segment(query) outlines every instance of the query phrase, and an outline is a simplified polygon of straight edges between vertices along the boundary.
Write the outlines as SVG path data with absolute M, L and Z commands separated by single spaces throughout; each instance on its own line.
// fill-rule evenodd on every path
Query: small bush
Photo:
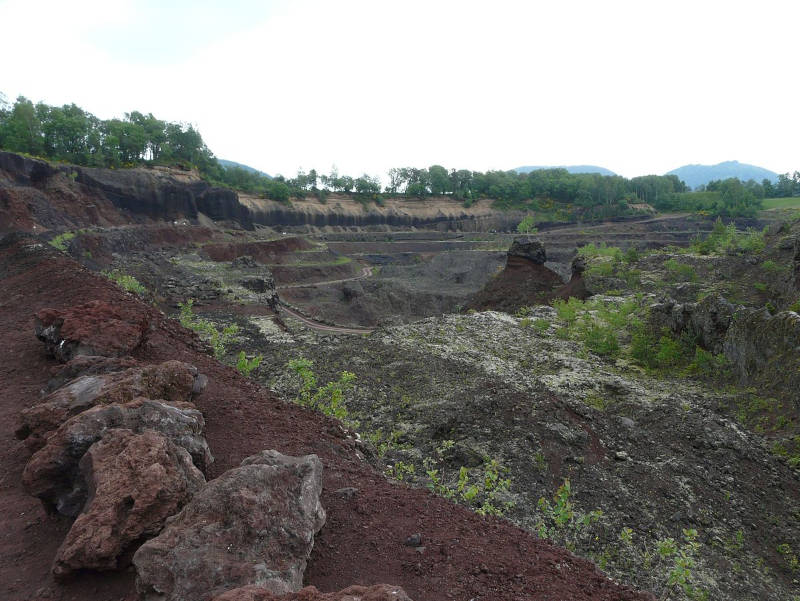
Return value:
M 76 232 L 65 232 L 58 235 L 48 242 L 49 244 L 58 250 L 62 252 L 66 252 L 69 242 L 76 237 Z
M 582 331 L 581 337 L 587 348 L 596 354 L 603 356 L 613 356 L 617 354 L 620 348 L 615 331 L 611 326 L 594 323 L 590 323 Z
M 329 382 L 321 387 L 317 386 L 316 377 L 312 371 L 313 361 L 301 357 L 290 361 L 287 366 L 301 378 L 301 385 L 298 397 L 294 400 L 299 404 L 317 410 L 328 416 L 334 417 L 345 422 L 351 427 L 357 427 L 357 423 L 348 420 L 348 412 L 344 398 L 345 391 L 352 387 L 355 377 L 352 372 L 342 371 L 338 380 Z
M 693 282 L 697 281 L 697 276 L 695 270 L 691 265 L 680 263 L 674 259 L 665 260 L 664 266 L 671 281 L 676 282 Z
M 118 270 L 114 270 L 111 272 L 104 272 L 104 275 L 126 291 L 140 295 L 144 295 L 147 291 L 145 287 L 134 277 Z
M 253 370 L 257 368 L 263 360 L 263 356 L 259 355 L 252 358 L 248 359 L 244 351 L 241 351 L 237 357 L 236 369 L 244 376 L 249 377 Z
M 221 330 L 217 329 L 209 320 L 203 319 L 196 316 L 193 311 L 193 299 L 190 299 L 184 303 L 179 303 L 179 307 L 180 311 L 179 318 L 181 325 L 196 332 L 211 345 L 215 358 L 220 359 L 225 355 L 228 344 L 233 341 L 235 335 L 238 331 L 238 327 L 234 324 L 225 327 Z

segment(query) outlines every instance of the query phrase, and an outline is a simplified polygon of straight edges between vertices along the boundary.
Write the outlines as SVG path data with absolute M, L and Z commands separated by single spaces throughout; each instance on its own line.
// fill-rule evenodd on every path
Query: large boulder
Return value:
M 168 517 L 175 514 L 206 483 L 203 475 L 194 465 L 188 452 L 157 433 L 149 430 L 139 434 L 123 429 L 108 430 L 100 442 L 94 443 L 80 461 L 80 468 L 89 486 L 89 497 L 83 512 L 77 518 L 58 551 L 53 567 L 54 575 L 61 577 L 81 569 L 105 570 L 118 568 L 118 559 L 131 544 L 158 533 Z
M 79 465 L 80 460 L 93 444 L 101 439 L 108 430 L 122 428 L 139 434 L 149 430 L 157 432 L 188 452 L 196 466 L 205 473 L 214 460 L 203 435 L 204 421 L 201 412 L 186 403 L 179 407 L 140 397 L 129 403 L 96 406 L 69 419 L 47 438 L 45 446 L 36 452 L 29 461 L 23 473 L 23 485 L 28 493 L 41 499 L 47 511 L 73 517 L 81 511 L 88 496 L 87 482 Z
M 507 257 L 520 257 L 529 260 L 538 265 L 542 265 L 547 261 L 545 247 L 541 241 L 530 237 L 515 237 L 511 246 L 507 252 Z
M 150 327 L 148 316 L 146 312 L 122 305 L 113 305 L 104 301 L 93 301 L 67 310 L 45 309 L 41 310 L 35 314 L 35 334 L 45 344 L 49 354 L 64 363 L 79 355 L 96 355 L 110 357 L 117 357 L 128 355 L 143 342 Z
M 322 484 L 322 464 L 315 454 L 294 459 L 271 450 L 243 460 L 242 466 L 230 470 L 207 484 L 165 528 L 159 536 L 145 543 L 136 553 L 133 560 L 137 571 L 137 590 L 145 601 L 204 601 L 231 589 L 248 585 L 256 585 L 278 594 L 300 590 L 307 560 L 313 547 L 313 538 L 325 522 L 325 513 L 319 501 Z
M 168 361 L 161 364 L 132 368 L 121 372 L 102 375 L 89 375 L 80 377 L 45 397 L 41 403 L 22 410 L 20 417 L 21 423 L 16 432 L 18 438 L 26 440 L 26 444 L 34 451 L 44 444 L 45 435 L 58 427 L 69 418 L 96 405 L 130 402 L 138 397 L 161 399 L 171 403 L 188 402 L 194 394 L 202 390 L 205 379 L 194 366 L 178 361 Z
M 283 595 L 276 595 L 261 587 L 249 586 L 232 590 L 216 597 L 211 601 L 412 601 L 401 587 L 382 584 L 370 586 L 364 586 L 354 585 L 337 592 L 325 593 L 321 592 L 313 586 L 306 587 L 295 593 L 290 593 Z

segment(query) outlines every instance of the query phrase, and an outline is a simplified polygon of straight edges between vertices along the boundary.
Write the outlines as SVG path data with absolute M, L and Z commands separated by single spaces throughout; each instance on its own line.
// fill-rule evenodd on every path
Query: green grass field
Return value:
M 800 208 L 800 197 L 791 197 L 787 198 L 769 198 L 763 200 L 763 209 L 788 208 Z

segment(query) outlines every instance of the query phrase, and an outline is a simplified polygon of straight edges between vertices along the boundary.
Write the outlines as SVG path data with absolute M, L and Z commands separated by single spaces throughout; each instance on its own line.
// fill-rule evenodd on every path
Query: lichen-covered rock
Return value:
M 36 452 L 29 461 L 23 473 L 23 485 L 28 493 L 41 499 L 48 512 L 56 512 L 68 516 L 75 516 L 82 510 L 87 497 L 87 483 L 79 466 L 80 460 L 92 445 L 103 437 L 108 430 L 120 428 L 140 433 L 150 430 L 157 432 L 188 452 L 199 469 L 205 472 L 214 460 L 203 435 L 204 420 L 200 412 L 189 405 L 179 407 L 144 398 L 139 398 L 129 403 L 96 406 L 69 419 L 47 438 L 45 446 Z
M 83 512 L 77 518 L 58 551 L 53 567 L 54 575 L 61 577 L 80 569 L 108 570 L 117 568 L 117 559 L 132 543 L 159 532 L 168 517 L 175 514 L 205 483 L 203 475 L 193 464 L 187 452 L 156 432 L 148 431 L 138 434 L 124 428 L 106 431 L 102 440 L 92 445 L 80 462 L 80 468 L 89 486 L 89 497 Z
M 509 257 L 521 257 L 529 260 L 536 264 L 543 265 L 547 260 L 544 244 L 538 239 L 527 237 L 515 237 L 507 253 Z
M 263 587 L 249 586 L 232 590 L 216 597 L 211 601 L 412 601 L 401 587 L 383 584 L 368 586 L 354 585 L 337 592 L 325 593 L 321 592 L 313 586 L 305 587 L 299 591 L 282 595 L 275 595 Z
M 115 305 L 102 301 L 94 301 L 66 310 L 44 309 L 36 313 L 35 331 L 37 338 L 44 342 L 49 353 L 59 361 L 66 362 L 80 355 L 91 355 L 113 357 L 128 355 L 143 342 L 150 326 L 147 314 L 139 309 L 134 309 L 121 305 Z
M 160 535 L 144 544 L 136 553 L 133 560 L 137 571 L 137 588 L 142 598 L 148 601 L 203 601 L 231 589 L 247 585 L 257 585 L 279 594 L 300 590 L 307 560 L 313 547 L 314 534 L 324 525 L 325 515 L 319 500 L 322 484 L 322 464 L 316 455 L 295 458 L 268 451 L 244 460 L 242 466 L 230 470 L 207 484 L 165 528 Z
M 23 410 L 20 417 L 21 423 L 16 433 L 18 438 L 26 440 L 26 444 L 34 451 L 44 444 L 45 435 L 58 427 L 69 418 L 96 405 L 129 402 L 138 397 L 161 399 L 173 403 L 188 402 L 199 387 L 199 383 L 204 380 L 195 367 L 179 361 L 168 361 L 161 364 L 134 368 L 111 374 L 82 376 L 47 396 L 41 403 Z

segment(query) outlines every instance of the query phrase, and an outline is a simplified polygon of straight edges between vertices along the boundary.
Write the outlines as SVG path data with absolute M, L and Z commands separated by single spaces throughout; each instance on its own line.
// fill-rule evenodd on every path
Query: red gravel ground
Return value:
M 39 503 L 20 488 L 21 473 L 29 455 L 23 444 L 12 437 L 19 410 L 36 403 L 54 365 L 33 333 L 33 313 L 47 307 L 62 309 L 93 300 L 103 300 L 140 311 L 157 326 L 134 356 L 147 363 L 173 359 L 191 362 L 209 377 L 209 385 L 196 402 L 207 418 L 207 440 L 216 458 L 213 477 L 262 449 L 275 449 L 288 454 L 318 453 L 325 464 L 323 502 L 328 518 L 315 543 L 305 580 L 323 591 L 336 591 L 353 584 L 389 583 L 402 586 L 414 601 L 465 600 L 653 600 L 652 595 L 626 590 L 603 576 L 594 566 L 502 520 L 481 517 L 432 494 L 387 481 L 358 456 L 355 445 L 333 420 L 284 402 L 256 384 L 197 350 L 192 335 L 177 324 L 59 253 L 26 237 L 0 240 L 0 477 L 0 599 L 9 601 L 47 599 L 86 601 L 135 599 L 133 570 L 100 574 L 84 574 L 63 584 L 53 582 L 49 566 L 70 524 L 66 519 L 46 516 Z M 421 552 L 402 543 L 412 533 L 422 533 L 424 548 Z M 359 489 L 352 498 L 335 492 L 345 487 Z

